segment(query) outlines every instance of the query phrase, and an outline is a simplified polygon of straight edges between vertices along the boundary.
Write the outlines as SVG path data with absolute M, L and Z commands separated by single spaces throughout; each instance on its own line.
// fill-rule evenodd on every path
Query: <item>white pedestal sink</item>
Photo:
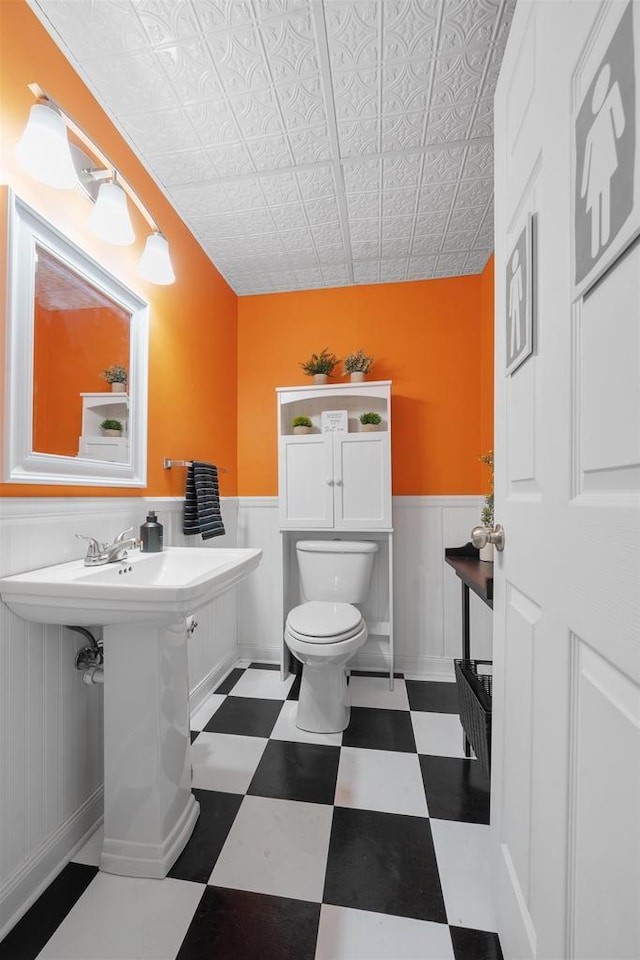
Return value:
M 11 610 L 24 619 L 44 623 L 104 627 L 105 773 L 104 838 L 100 869 L 128 876 L 163 878 L 188 841 L 200 810 L 191 789 L 186 617 L 225 592 L 256 568 L 262 555 L 259 549 L 224 549 L 169 548 L 159 554 L 140 554 L 118 563 L 86 568 L 80 560 L 0 579 L 0 596 Z

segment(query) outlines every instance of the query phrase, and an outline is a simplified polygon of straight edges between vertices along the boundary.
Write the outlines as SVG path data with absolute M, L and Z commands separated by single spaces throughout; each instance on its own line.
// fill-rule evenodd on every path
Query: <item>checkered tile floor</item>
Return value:
M 492 914 L 489 842 L 489 786 L 476 760 L 464 758 L 455 684 L 413 680 L 398 675 L 392 693 L 384 676 L 353 671 L 350 682 L 353 717 L 343 734 L 319 735 L 302 732 L 295 725 L 299 680 L 291 677 L 283 684 L 274 664 L 239 664 L 192 718 L 193 787 L 202 811 L 189 843 L 165 880 L 130 879 L 97 872 L 100 837 L 97 833 L 40 898 L 0 946 L 0 958 L 63 960 L 249 960 L 498 960 L 502 957 Z

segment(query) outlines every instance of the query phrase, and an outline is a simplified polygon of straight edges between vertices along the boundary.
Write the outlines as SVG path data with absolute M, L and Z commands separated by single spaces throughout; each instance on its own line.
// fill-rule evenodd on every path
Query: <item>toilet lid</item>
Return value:
M 294 633 L 311 641 L 315 639 L 319 642 L 333 642 L 350 635 L 360 626 L 362 619 L 360 611 L 353 605 L 346 603 L 334 603 L 327 601 L 309 601 L 292 609 L 287 618 L 287 625 Z

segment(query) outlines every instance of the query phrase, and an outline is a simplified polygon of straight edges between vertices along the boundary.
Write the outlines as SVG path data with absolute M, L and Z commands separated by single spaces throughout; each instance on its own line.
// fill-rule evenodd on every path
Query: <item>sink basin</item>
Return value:
M 133 554 L 127 561 L 85 568 L 82 559 L 0 579 L 0 597 L 14 613 L 27 620 L 50 624 L 103 626 L 104 661 L 104 836 L 99 869 L 126 876 L 164 878 L 190 838 L 199 813 L 199 805 L 191 791 L 187 616 L 224 593 L 258 566 L 263 551 L 256 549 L 171 547 L 158 554 Z M 217 670 L 225 669 L 225 654 L 207 680 L 214 685 Z M 215 650 L 215 628 L 209 627 L 208 646 Z
M 107 625 L 121 623 L 175 624 L 217 597 L 248 575 L 260 563 L 260 549 L 170 547 L 160 553 L 144 554 L 134 551 L 126 561 L 94 567 L 85 567 L 81 559 L 0 579 L 0 597 L 15 614 L 29 621 L 53 624 L 84 625 Z

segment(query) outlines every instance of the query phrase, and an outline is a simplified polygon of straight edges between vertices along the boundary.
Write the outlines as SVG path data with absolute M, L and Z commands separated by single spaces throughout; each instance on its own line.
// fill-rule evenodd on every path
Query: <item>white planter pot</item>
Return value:
M 328 379 L 328 374 L 314 374 L 313 378 L 314 384 L 326 384 Z
M 484 547 L 480 549 L 479 554 L 479 560 L 487 562 L 494 562 L 494 543 L 487 543 Z
M 351 382 L 363 382 L 365 379 L 365 373 L 361 371 L 355 371 L 350 373 L 350 378 Z
M 113 393 L 125 393 L 127 388 L 127 384 L 120 382 L 113 382 L 111 385 L 111 389 Z
M 308 434 L 312 433 L 312 427 L 302 426 L 301 425 L 293 427 L 293 433 L 297 435 L 301 435 Z

